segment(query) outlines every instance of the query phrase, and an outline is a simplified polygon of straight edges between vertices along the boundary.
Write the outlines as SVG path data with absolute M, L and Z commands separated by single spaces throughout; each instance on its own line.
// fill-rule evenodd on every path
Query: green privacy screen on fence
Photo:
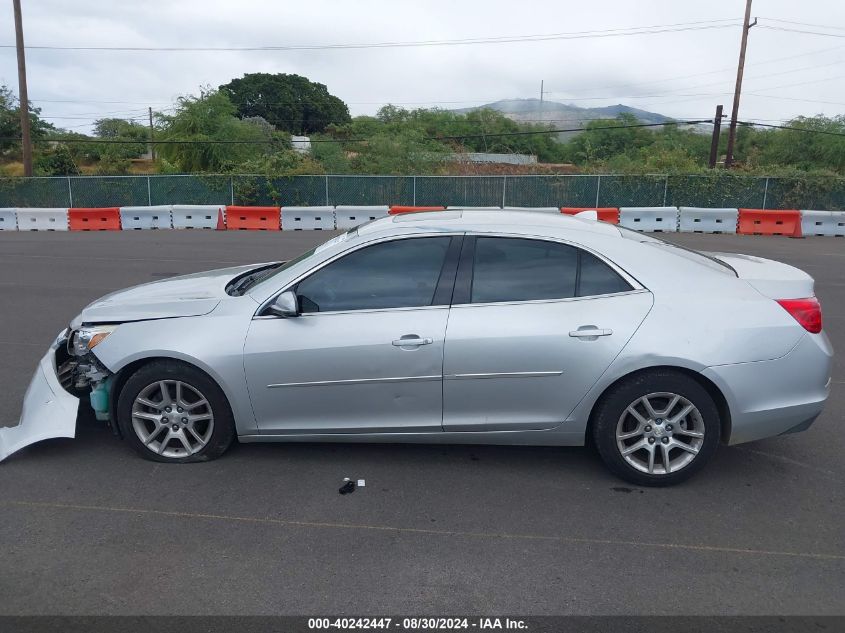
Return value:
M 558 207 L 685 206 L 777 209 L 845 209 L 845 179 L 825 177 L 759 177 L 716 174 L 712 175 L 642 175 L 434 176 L 308 176 L 274 177 L 250 175 L 191 175 L 46 177 L 42 178 L 0 178 L 0 207 L 95 207 L 170 204 L 222 204 L 290 206 L 342 205 L 553 206 Z

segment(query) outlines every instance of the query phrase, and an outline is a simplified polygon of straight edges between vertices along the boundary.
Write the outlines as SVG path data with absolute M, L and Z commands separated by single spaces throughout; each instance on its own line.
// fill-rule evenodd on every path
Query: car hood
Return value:
M 73 330 L 85 323 L 113 323 L 177 317 L 198 316 L 211 312 L 226 295 L 226 284 L 235 277 L 265 264 L 251 264 L 180 276 L 135 286 L 108 294 L 89 304 L 71 323 Z

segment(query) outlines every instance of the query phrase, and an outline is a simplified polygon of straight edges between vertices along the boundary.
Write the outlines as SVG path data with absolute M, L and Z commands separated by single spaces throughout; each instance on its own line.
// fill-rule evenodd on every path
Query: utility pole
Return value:
M 154 162 L 155 159 L 155 153 L 153 145 L 154 136 L 153 117 L 152 108 L 148 106 L 149 120 L 149 150 L 151 157 Z
M 732 166 L 735 140 L 741 89 L 744 70 L 748 33 L 751 27 L 757 23 L 756 18 L 753 24 L 750 21 L 751 8 L 752 0 L 746 0 L 746 4 L 737 74 L 733 104 L 730 125 L 727 149 L 726 154 L 725 167 Z
M 22 22 L 21 5 L 20 0 L 13 0 L 13 4 L 16 38 L 17 62 L 19 86 L 19 100 L 22 147 L 22 157 L 24 169 L 24 176 L 29 177 L 33 176 L 32 149 L 26 76 L 25 55 Z
M 544 107 L 544 80 L 541 80 L 540 95 L 540 108 L 539 118 L 541 122 L 543 121 Z
M 723 105 L 717 105 L 713 126 L 713 132 L 712 136 L 709 163 L 710 169 L 715 168 L 718 158 L 718 150 L 720 137 L 721 123 L 723 116 Z

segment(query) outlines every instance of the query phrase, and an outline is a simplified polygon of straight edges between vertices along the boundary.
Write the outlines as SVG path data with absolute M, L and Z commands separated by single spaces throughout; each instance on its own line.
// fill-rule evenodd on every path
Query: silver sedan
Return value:
M 796 268 L 758 257 L 690 251 L 644 235 L 585 218 L 518 212 L 449 211 L 394 216 L 362 225 L 293 260 L 212 271 L 147 284 L 110 294 L 86 307 L 56 339 L 34 374 L 18 426 L 0 430 L 0 460 L 27 444 L 50 437 L 74 437 L 79 397 L 89 398 L 93 411 L 143 457 L 161 462 L 193 462 L 218 458 L 232 442 L 427 442 L 578 446 L 592 440 L 611 472 L 640 485 L 679 483 L 704 466 L 720 443 L 734 444 L 807 429 L 819 414 L 829 393 L 832 353 L 810 277 Z

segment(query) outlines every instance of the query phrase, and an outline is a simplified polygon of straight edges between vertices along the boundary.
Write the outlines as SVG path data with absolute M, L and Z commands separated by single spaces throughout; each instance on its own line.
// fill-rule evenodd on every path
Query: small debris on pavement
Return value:
M 339 489 L 339 493 L 342 495 L 353 493 L 355 489 L 355 483 L 348 478 L 344 478 L 344 483 Z

